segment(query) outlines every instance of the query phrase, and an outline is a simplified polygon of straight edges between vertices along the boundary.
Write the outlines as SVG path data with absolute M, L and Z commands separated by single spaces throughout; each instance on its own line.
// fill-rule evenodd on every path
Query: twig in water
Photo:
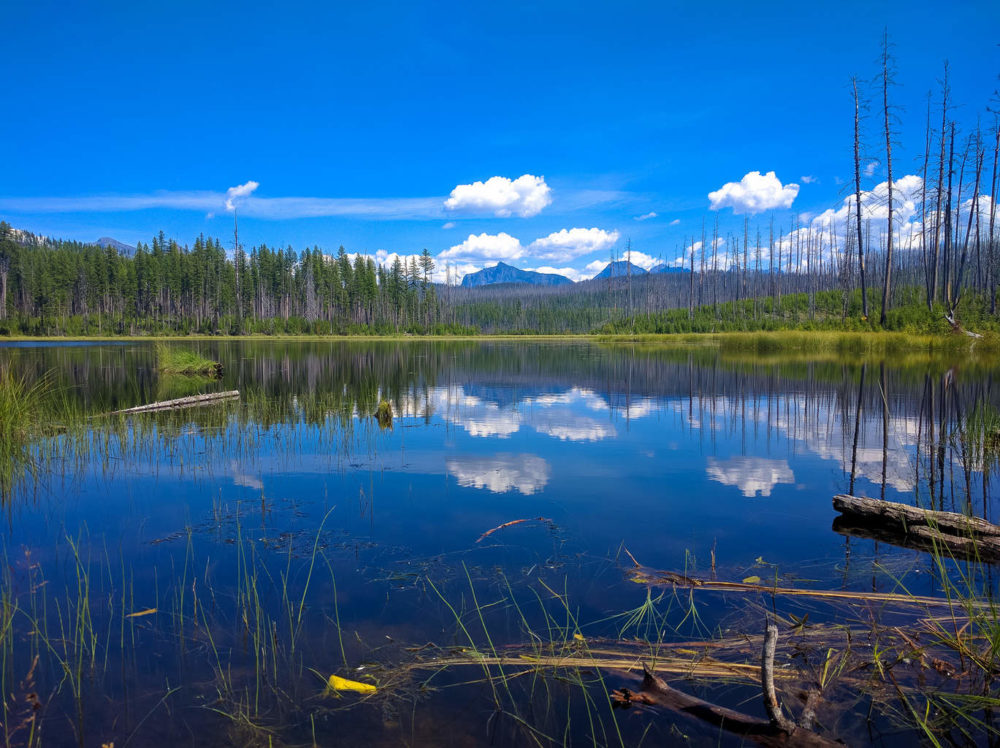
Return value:
M 543 522 L 551 524 L 553 520 L 542 517 L 537 517 L 535 518 L 529 518 L 519 519 L 507 522 L 484 532 L 476 541 L 478 543 L 492 534 L 502 529 L 526 522 L 533 521 Z

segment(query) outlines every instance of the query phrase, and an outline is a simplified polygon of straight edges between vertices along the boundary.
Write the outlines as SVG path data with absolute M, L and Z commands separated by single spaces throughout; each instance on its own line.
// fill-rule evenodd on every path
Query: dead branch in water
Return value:
M 656 706 L 683 713 L 766 746 L 791 746 L 829 748 L 842 744 L 820 736 L 808 729 L 789 725 L 789 730 L 776 726 L 772 721 L 759 719 L 703 700 L 673 688 L 644 666 L 644 676 L 640 690 L 636 692 L 623 688 L 613 691 L 611 695 L 613 704 L 620 707 L 627 707 L 636 704 Z
M 631 572 L 630 580 L 635 583 L 656 586 L 665 586 L 721 592 L 757 593 L 777 596 L 798 597 L 849 602 L 898 604 L 907 606 L 944 607 L 962 607 L 959 601 L 954 601 L 944 598 L 897 593 L 887 593 L 840 590 L 821 590 L 774 586 L 756 583 L 732 582 L 700 579 L 669 571 L 656 570 L 639 567 Z M 987 607 L 986 601 L 975 601 L 976 606 Z
M 552 520 L 544 517 L 537 517 L 535 518 L 526 518 L 510 521 L 488 530 L 481 535 L 476 541 L 478 543 L 499 530 L 526 522 L 535 521 L 552 524 Z

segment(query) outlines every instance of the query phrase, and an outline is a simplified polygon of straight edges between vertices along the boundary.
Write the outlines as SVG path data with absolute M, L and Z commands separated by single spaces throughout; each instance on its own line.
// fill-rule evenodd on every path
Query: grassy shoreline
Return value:
M 859 352 L 863 350 L 947 350 L 968 349 L 989 351 L 1000 350 L 1000 336 L 989 334 L 977 339 L 954 333 L 935 334 L 886 331 L 819 331 L 781 330 L 728 332 L 606 334 L 596 333 L 442 335 L 175 335 L 141 336 L 0 336 L 0 342 L 147 342 L 178 341 L 201 342 L 223 341 L 340 342 L 449 342 L 536 341 L 661 344 L 712 347 L 724 349 L 767 350 L 781 349 L 814 350 L 845 349 Z

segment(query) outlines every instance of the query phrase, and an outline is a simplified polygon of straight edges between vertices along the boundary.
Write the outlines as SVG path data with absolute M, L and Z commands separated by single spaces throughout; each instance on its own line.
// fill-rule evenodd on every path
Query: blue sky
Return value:
M 718 215 L 722 233 L 742 227 L 744 213 L 763 225 L 773 216 L 787 230 L 796 214 L 811 217 L 841 204 L 852 167 L 850 76 L 875 78 L 882 28 L 889 28 L 899 83 L 891 95 L 900 108 L 896 175 L 919 174 L 927 91 L 936 88 L 944 59 L 950 60 L 954 116 L 968 133 L 1000 84 L 1000 3 L 875 3 L 396 3 L 168 3 L 55 3 L 38 0 L 0 0 L 5 36 L 0 58 L 5 114 L 0 120 L 0 218 L 35 233 L 87 241 L 108 235 L 133 244 L 161 230 L 185 243 L 202 233 L 230 240 L 232 217 L 225 206 L 227 189 L 256 181 L 257 188 L 235 198 L 244 242 L 386 255 L 427 250 L 462 271 L 505 260 L 519 266 L 558 268 L 580 278 L 630 241 L 642 261 L 674 260 Z M 868 120 L 868 163 L 879 156 L 878 120 Z M 714 212 L 708 195 L 758 170 L 761 176 L 718 194 Z M 876 164 L 864 185 L 873 189 L 886 175 Z

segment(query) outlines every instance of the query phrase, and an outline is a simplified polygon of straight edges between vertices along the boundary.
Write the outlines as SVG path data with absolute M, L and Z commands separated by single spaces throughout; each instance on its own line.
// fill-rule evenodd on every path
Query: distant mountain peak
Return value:
M 107 248 L 110 247 L 115 249 L 119 255 L 131 257 L 135 254 L 136 248 L 110 237 L 100 237 L 94 244 L 103 248 Z
M 507 283 L 516 283 L 545 286 L 572 284 L 572 280 L 562 275 L 523 270 L 498 260 L 497 265 L 464 275 L 461 285 L 465 287 L 475 287 Z
M 660 263 L 649 270 L 650 274 L 686 273 L 690 271 L 682 266 L 672 265 L 665 263 Z
M 629 275 L 637 276 L 646 275 L 647 271 L 640 267 L 625 260 L 619 260 L 609 263 L 599 274 L 595 275 L 595 279 L 626 277 Z

